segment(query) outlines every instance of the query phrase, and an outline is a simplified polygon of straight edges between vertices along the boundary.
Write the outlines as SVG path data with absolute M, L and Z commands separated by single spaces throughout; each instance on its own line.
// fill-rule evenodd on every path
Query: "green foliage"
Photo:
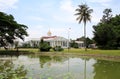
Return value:
M 104 14 L 101 20 L 102 23 L 107 22 L 112 18 L 112 13 L 111 15 L 112 10 L 107 8 L 103 11 Z
M 90 44 L 93 44 L 95 42 L 93 40 L 87 37 L 86 39 L 86 43 L 87 47 L 88 48 Z
M 77 13 L 74 15 L 78 15 L 79 16 L 75 19 L 79 21 L 80 24 L 83 20 L 83 22 L 86 26 L 87 21 L 91 21 L 91 14 L 93 11 L 93 9 L 91 9 L 85 4 L 81 4 L 83 5 L 78 5 L 78 8 L 76 9 Z
M 104 49 L 119 49 L 120 47 L 120 15 L 116 15 L 116 16 L 111 18 L 110 20 L 106 22 L 98 23 L 97 25 L 93 26 L 94 30 L 94 33 L 93 31 L 94 35 L 94 39 L 98 47 Z
M 23 43 L 21 47 L 19 48 L 31 48 L 30 43 Z
M 50 51 L 51 47 L 49 43 L 45 41 L 43 41 L 43 38 L 40 43 L 39 49 L 41 50 L 39 51 L 47 51 L 45 52 Z
M 22 24 L 17 23 L 12 15 L 8 15 L 2 12 L 0 12 L 0 47 L 4 46 L 6 48 L 7 45 L 9 44 L 13 44 L 15 39 L 18 38 L 22 39 L 23 40 L 24 40 L 24 36 L 28 36 L 27 32 L 26 31 L 26 30 L 28 27 Z
M 53 59 L 49 56 L 39 56 L 39 61 L 41 62 L 40 67 L 43 68 L 44 64 L 51 61 Z
M 20 66 L 16 67 L 18 66 L 15 67 L 12 61 L 8 60 L 6 61 L 0 61 L 0 79 L 22 79 L 26 76 L 27 72 L 28 71 L 24 69 L 24 66 Z
M 55 51 L 63 51 L 64 50 L 61 46 L 57 46 L 52 49 Z
M 74 42 L 76 41 L 74 41 L 70 43 L 70 47 L 77 48 L 78 48 L 78 44 L 76 43 Z
M 78 41 L 84 41 L 85 39 L 83 35 L 82 37 L 75 39 Z

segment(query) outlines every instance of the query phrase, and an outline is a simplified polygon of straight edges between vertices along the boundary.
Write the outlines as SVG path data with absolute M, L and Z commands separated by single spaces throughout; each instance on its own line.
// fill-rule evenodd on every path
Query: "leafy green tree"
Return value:
M 74 14 L 79 16 L 75 19 L 78 20 L 78 21 L 80 24 L 83 20 L 84 26 L 84 38 L 86 38 L 86 26 L 87 21 L 91 21 L 91 14 L 93 11 L 93 9 L 91 9 L 85 4 L 81 4 L 83 5 L 78 5 L 78 8 L 76 10 L 77 12 L 78 13 Z M 85 48 L 85 52 L 87 50 L 86 45 L 86 39 L 84 40 Z
M 30 42 L 26 42 L 21 44 L 23 45 L 19 47 L 23 48 L 31 48 Z
M 14 41 L 15 48 L 17 51 L 18 52 L 19 41 Z
M 119 49 L 120 47 L 120 15 L 116 15 L 115 17 L 111 17 L 111 19 L 107 18 L 109 19 L 106 21 L 100 22 L 96 25 L 93 26 L 94 32 L 93 30 L 94 36 L 94 38 L 93 38 L 95 41 L 98 47 L 104 49 Z
M 41 39 L 39 48 L 41 52 L 42 51 L 50 51 L 51 47 L 50 44 L 42 39 Z
M 27 33 L 26 31 L 28 27 L 25 25 L 17 23 L 12 15 L 7 15 L 6 13 L 0 12 L 0 47 L 5 47 L 3 48 L 7 49 L 7 47 L 9 44 L 13 44 L 15 39 L 18 38 L 22 39 L 23 41 L 24 39 L 24 37 L 29 35 Z
M 103 12 L 104 14 L 101 20 L 101 22 L 108 22 L 112 17 L 112 13 L 111 15 L 112 11 L 113 10 L 106 8 Z
M 86 38 L 87 42 L 86 40 L 87 49 L 89 46 L 89 45 L 94 43 L 93 40 L 88 37 Z
M 55 51 L 63 51 L 64 50 L 61 46 L 57 46 L 52 49 Z
M 83 35 L 82 37 L 75 39 L 78 41 L 84 41 L 85 39 Z
M 74 39 L 70 44 L 70 46 L 74 48 L 78 48 L 78 44 L 74 42 L 76 41 Z

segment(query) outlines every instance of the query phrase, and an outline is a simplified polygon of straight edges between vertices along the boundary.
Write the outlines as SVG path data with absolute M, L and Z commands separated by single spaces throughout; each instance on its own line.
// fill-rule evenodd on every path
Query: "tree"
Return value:
M 14 41 L 15 49 L 17 49 L 17 53 L 18 51 L 19 41 Z
M 70 47 L 77 48 L 78 48 L 78 44 L 74 41 L 76 40 L 72 40 L 71 44 L 70 42 Z
M 83 35 L 82 37 L 75 39 L 78 41 L 84 41 L 85 39 Z
M 0 47 L 5 47 L 3 48 L 7 49 L 7 47 L 9 44 L 13 44 L 15 39 L 18 38 L 22 39 L 23 41 L 24 39 L 24 37 L 29 35 L 27 33 L 26 31 L 28 27 L 25 25 L 17 23 L 12 15 L 7 15 L 6 13 L 0 12 Z
M 93 40 L 88 37 L 85 39 L 87 40 L 86 43 L 87 48 L 89 48 L 89 45 L 94 43 Z
M 91 21 L 91 14 L 93 11 L 93 9 L 91 9 L 85 4 L 81 4 L 83 5 L 78 5 L 78 8 L 76 10 L 77 12 L 78 13 L 74 14 L 79 16 L 75 19 L 78 20 L 78 21 L 80 24 L 83 20 L 84 26 L 84 38 L 86 38 L 86 26 L 87 21 Z M 85 48 L 85 52 L 87 50 L 86 45 L 86 39 L 84 40 Z
M 96 25 L 93 26 L 94 32 L 93 30 L 94 36 L 94 38 L 93 38 L 95 41 L 98 47 L 102 49 L 119 49 L 120 47 L 120 15 L 116 15 L 115 17 L 111 17 L 109 20 L 109 18 L 104 21 L 100 22 Z
M 42 51 L 47 51 L 45 52 L 50 51 L 51 47 L 50 44 L 42 39 L 41 39 L 39 48 L 41 52 Z
M 112 19 L 112 13 L 111 15 L 112 10 L 107 8 L 103 11 L 104 14 L 101 20 L 101 22 L 106 22 L 110 21 L 111 17 Z

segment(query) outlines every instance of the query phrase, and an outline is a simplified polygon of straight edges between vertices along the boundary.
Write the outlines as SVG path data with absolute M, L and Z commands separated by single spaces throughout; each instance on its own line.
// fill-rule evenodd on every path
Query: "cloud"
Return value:
M 50 30 L 52 34 L 53 37 L 55 35 L 55 36 L 63 36 L 63 37 L 67 37 L 68 34 L 68 28 L 67 27 L 57 27 L 57 28 L 51 27 L 51 28 L 46 28 L 47 26 L 43 26 L 43 25 L 35 25 L 35 26 L 29 28 L 27 32 L 28 32 L 29 35 L 29 37 L 26 37 L 26 41 L 32 38 L 33 39 L 33 38 L 39 38 L 43 36 L 47 36 L 47 33 Z M 46 29 L 45 28 L 46 28 Z
M 56 21 L 60 22 L 69 23 L 75 23 L 76 21 L 75 22 L 75 17 L 72 13 L 71 15 L 68 14 L 67 16 L 63 15 L 54 15 L 53 17 Z
M 98 24 L 96 23 L 100 22 L 101 17 L 102 19 L 102 13 L 101 15 L 102 11 L 94 11 L 91 16 L 93 16 L 91 18 L 91 22 L 95 24 Z
M 37 22 L 43 21 L 43 18 L 35 16 L 31 16 L 29 17 L 28 18 L 28 19 L 34 21 L 39 21 Z
M 109 6 L 109 3 L 113 0 L 87 0 L 90 2 L 94 3 L 98 3 L 104 6 Z
M 17 0 L 0 0 L 0 10 L 2 11 L 6 11 L 8 9 L 13 8 L 17 8 L 17 6 L 15 4 L 19 1 Z
M 63 36 L 64 37 L 65 35 L 65 38 L 68 34 L 68 28 L 62 27 L 64 28 L 59 28 L 61 27 L 57 28 L 50 28 L 50 30 L 52 34 L 52 35 Z
M 41 34 L 41 32 L 45 31 L 40 29 L 43 29 L 44 26 L 40 25 L 36 25 L 34 26 L 30 26 L 30 27 L 27 31 L 29 35 L 29 38 L 37 38 L 35 37 L 39 38 Z
M 75 11 L 75 6 L 74 8 L 72 0 L 64 0 L 60 1 L 60 4 L 59 9 L 60 13 L 56 14 L 53 15 L 53 17 L 56 21 L 66 23 L 75 23 L 75 15 L 74 17 Z
M 62 0 L 60 4 L 61 4 L 60 7 L 62 10 L 69 12 L 73 12 L 75 10 L 72 4 L 72 1 L 70 0 Z
M 89 0 L 87 1 L 98 3 L 105 3 L 113 1 L 111 0 Z

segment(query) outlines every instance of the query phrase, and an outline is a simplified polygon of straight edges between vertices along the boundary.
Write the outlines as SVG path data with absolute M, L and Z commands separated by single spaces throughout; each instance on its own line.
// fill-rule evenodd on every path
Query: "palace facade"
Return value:
M 51 47 L 60 46 L 63 48 L 68 48 L 69 46 L 69 40 L 63 37 L 59 36 L 52 36 L 50 31 L 48 31 L 47 36 L 44 36 L 40 38 L 47 42 L 49 42 L 49 43 Z

